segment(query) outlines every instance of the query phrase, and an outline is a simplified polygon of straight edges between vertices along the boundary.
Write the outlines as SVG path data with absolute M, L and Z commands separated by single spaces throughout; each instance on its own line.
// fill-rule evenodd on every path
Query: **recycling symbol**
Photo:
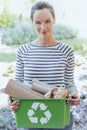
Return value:
M 31 107 L 31 109 L 29 109 L 27 113 L 28 117 L 32 124 L 33 123 L 39 123 L 39 121 L 42 125 L 48 123 L 48 122 L 51 118 L 51 116 L 52 116 L 50 112 L 47 108 L 47 107 L 44 103 L 38 102 L 34 102 Z M 40 117 L 40 119 L 36 116 L 34 116 L 36 111 L 37 111 L 37 110 L 39 107 L 41 112 L 42 111 L 44 115 L 44 117 Z

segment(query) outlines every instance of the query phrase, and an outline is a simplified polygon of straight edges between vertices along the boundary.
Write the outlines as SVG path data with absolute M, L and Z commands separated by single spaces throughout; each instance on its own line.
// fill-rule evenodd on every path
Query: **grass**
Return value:
M 0 62 L 12 62 L 16 60 L 16 54 L 14 53 L 0 53 Z

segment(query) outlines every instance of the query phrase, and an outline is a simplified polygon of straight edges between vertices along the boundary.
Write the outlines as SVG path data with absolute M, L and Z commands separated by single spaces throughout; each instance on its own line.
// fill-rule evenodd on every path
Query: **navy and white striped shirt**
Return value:
M 24 82 L 23 83 L 28 85 L 32 85 L 32 80 L 33 78 L 37 78 L 38 80 L 46 83 L 50 85 L 54 85 L 59 87 L 60 86 L 66 86 L 70 82 L 74 83 L 74 55 L 73 51 L 71 47 L 63 43 L 60 43 L 60 42 L 55 45 L 51 46 L 36 46 L 35 44 L 31 44 L 34 42 L 30 43 L 28 43 L 23 45 L 20 47 L 19 48 L 17 54 L 16 66 L 16 70 L 15 79 L 20 82 Z

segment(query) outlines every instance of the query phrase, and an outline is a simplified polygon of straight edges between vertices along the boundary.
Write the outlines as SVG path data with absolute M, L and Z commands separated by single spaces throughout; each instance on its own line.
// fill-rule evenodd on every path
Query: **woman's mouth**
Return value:
M 46 31 L 42 32 L 42 34 L 47 34 L 48 32 L 49 31 Z

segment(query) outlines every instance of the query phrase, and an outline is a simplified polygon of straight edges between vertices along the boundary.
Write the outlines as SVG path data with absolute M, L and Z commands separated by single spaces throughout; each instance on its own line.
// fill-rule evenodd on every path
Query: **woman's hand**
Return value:
M 19 100 L 13 101 L 12 102 L 11 96 L 9 100 L 9 105 L 10 105 L 13 112 L 14 112 L 18 109 L 19 105 Z
M 17 101 L 12 102 L 10 105 L 13 112 L 14 112 L 18 109 L 19 105 L 19 100 L 15 100 Z
M 72 98 L 67 101 L 68 105 L 72 106 L 75 105 L 75 106 L 80 104 L 80 100 L 79 96 L 75 93 L 73 93 L 68 96 Z

